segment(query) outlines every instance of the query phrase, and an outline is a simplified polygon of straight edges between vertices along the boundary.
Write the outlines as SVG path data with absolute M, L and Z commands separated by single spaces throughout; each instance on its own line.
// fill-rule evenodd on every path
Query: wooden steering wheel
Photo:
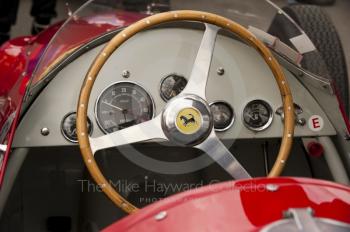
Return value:
M 268 48 L 244 27 L 226 18 L 210 13 L 185 10 L 187 11 L 175 11 L 157 14 L 143 19 L 131 25 L 116 35 L 104 48 L 96 58 L 90 67 L 81 89 L 77 110 L 77 132 L 81 153 L 90 174 L 106 195 L 119 207 L 127 213 L 134 213 L 138 209 L 121 196 L 109 183 L 101 172 L 94 158 L 95 152 L 103 149 L 155 139 L 164 139 L 175 143 L 200 149 L 205 152 L 235 179 L 251 178 L 247 172 L 217 137 L 213 128 L 213 122 L 209 107 L 206 101 L 205 91 L 216 38 L 219 29 L 223 28 L 235 34 L 258 51 L 272 71 L 279 88 L 283 104 L 284 120 L 283 138 L 277 158 L 271 171 L 268 176 L 273 177 L 279 176 L 285 165 L 291 149 L 294 130 L 294 110 L 291 92 L 281 67 Z M 181 93 L 170 101 L 160 115 L 149 121 L 96 138 L 89 137 L 87 126 L 87 111 L 90 95 L 95 81 L 100 70 L 114 51 L 135 34 L 146 29 L 164 23 L 184 20 L 195 21 L 205 23 L 206 29 L 187 85 Z M 181 122 L 181 118 L 190 114 L 196 123 L 191 123 L 188 127 Z

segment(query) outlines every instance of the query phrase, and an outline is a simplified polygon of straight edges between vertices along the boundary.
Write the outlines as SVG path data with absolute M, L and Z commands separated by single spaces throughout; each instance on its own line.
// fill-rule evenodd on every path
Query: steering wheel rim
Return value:
M 294 132 L 294 112 L 292 95 L 287 81 L 280 65 L 266 46 L 244 27 L 228 19 L 218 15 L 205 12 L 184 10 L 182 11 L 174 11 L 157 14 L 143 19 L 131 25 L 116 35 L 104 48 L 99 54 L 91 65 L 81 88 L 77 110 L 77 135 L 82 156 L 85 163 L 91 175 L 95 181 L 101 188 L 106 195 L 119 207 L 127 213 L 134 213 L 139 209 L 118 193 L 108 182 L 100 170 L 94 158 L 94 154 L 97 150 L 94 147 L 94 140 L 89 137 L 87 125 L 87 111 L 90 95 L 95 81 L 99 72 L 112 53 L 126 41 L 139 32 L 162 23 L 187 20 L 201 22 L 206 24 L 208 30 L 219 30 L 207 25 L 214 25 L 219 28 L 225 29 L 237 35 L 244 41 L 256 49 L 260 54 L 268 65 L 272 72 L 277 83 L 282 98 L 284 115 L 284 124 L 283 135 L 280 149 L 274 165 L 268 176 L 269 177 L 275 177 L 280 175 L 287 161 L 291 149 Z M 207 130 L 207 138 L 215 136 L 217 140 L 213 140 L 219 144 L 220 142 L 215 135 L 213 128 Z M 155 121 L 160 122 L 161 127 L 165 127 L 161 116 L 155 118 Z M 198 144 L 197 148 L 201 149 L 207 146 L 203 143 Z M 181 93 L 181 98 L 186 98 L 185 93 Z M 194 93 L 201 96 L 202 92 Z M 152 129 L 152 124 L 146 123 Z M 204 85 L 204 96 L 205 92 L 206 83 Z M 169 138 L 167 134 L 164 138 Z M 246 176 L 244 172 L 241 176 Z M 165 128 L 156 128 L 160 130 Z

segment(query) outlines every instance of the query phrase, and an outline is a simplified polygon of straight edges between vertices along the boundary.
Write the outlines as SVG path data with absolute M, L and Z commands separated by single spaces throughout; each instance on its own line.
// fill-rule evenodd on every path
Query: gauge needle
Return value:
M 123 109 L 114 105 L 104 101 L 102 102 L 107 105 L 120 111 L 123 111 Z
M 253 116 L 249 114 L 247 114 L 248 117 L 253 120 L 256 120 L 255 116 Z

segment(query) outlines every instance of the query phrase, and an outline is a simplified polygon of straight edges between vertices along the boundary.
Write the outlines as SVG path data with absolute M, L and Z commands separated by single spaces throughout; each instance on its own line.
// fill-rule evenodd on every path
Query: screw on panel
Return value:
M 130 71 L 126 70 L 125 69 L 122 73 L 122 77 L 125 78 L 129 78 L 130 76 Z
M 303 126 L 306 124 L 306 119 L 304 118 L 299 118 L 301 119 L 296 119 L 298 125 Z
M 224 75 L 225 71 L 223 67 L 219 67 L 217 70 L 217 74 L 221 76 Z
M 44 137 L 45 136 L 49 135 L 50 132 L 48 128 L 45 127 L 41 129 L 41 133 Z

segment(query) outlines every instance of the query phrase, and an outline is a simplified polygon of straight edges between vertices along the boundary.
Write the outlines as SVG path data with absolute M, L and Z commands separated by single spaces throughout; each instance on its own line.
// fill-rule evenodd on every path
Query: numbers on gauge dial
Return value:
M 97 100 L 95 109 L 96 119 L 101 129 L 104 133 L 110 133 L 150 120 L 154 115 L 154 103 L 150 95 L 144 88 L 137 84 L 132 82 L 117 82 L 108 87 L 102 92 Z

